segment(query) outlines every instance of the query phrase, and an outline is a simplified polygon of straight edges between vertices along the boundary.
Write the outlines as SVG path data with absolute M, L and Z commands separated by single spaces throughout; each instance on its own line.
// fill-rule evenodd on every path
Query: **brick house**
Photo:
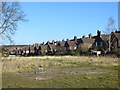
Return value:
M 6 46 L 5 47 L 7 51 L 8 49 L 9 54 L 12 55 L 16 55 L 16 49 L 15 45 L 8 45 Z
M 34 48 L 34 55 L 36 56 L 40 55 L 40 45 L 38 44 L 39 45 L 35 45 Z
M 116 53 L 120 53 L 120 31 L 114 31 L 116 32 L 112 32 L 111 35 L 111 50 Z
M 26 45 L 18 45 L 14 46 L 16 47 L 16 55 L 21 56 L 22 54 L 23 47 L 28 46 Z
M 65 55 L 66 51 L 64 45 L 65 45 L 65 41 L 63 40 L 64 41 L 59 41 L 56 46 L 57 52 L 56 50 L 56 55 Z
M 54 55 L 56 53 L 57 49 L 55 44 L 48 44 L 48 49 L 47 47 L 48 53 L 48 55 Z
M 77 48 L 77 42 L 73 40 L 68 40 L 67 38 L 67 42 L 66 40 L 64 47 L 65 47 L 66 54 L 69 54 L 74 53 L 74 52 Z
M 48 51 L 48 45 L 41 44 L 40 47 L 40 55 L 47 55 Z
M 21 52 L 22 56 L 29 56 L 30 54 L 30 48 L 27 44 L 27 46 L 23 46 L 21 50 Z
M 101 33 L 98 29 L 97 34 L 98 35 L 93 37 L 95 40 L 95 44 L 94 42 L 93 49 L 95 50 L 102 51 L 102 53 L 104 53 L 108 52 L 109 44 L 109 35 L 107 34 L 102 34 L 101 36 Z
M 82 38 L 78 39 L 78 51 L 79 49 L 81 53 L 83 53 L 88 52 L 91 48 L 92 50 L 92 47 L 95 41 L 95 39 L 91 37 L 87 37 L 83 36 Z
M 30 45 L 30 49 L 29 52 L 30 50 L 30 55 L 33 56 L 35 55 L 35 49 L 36 51 L 35 45 Z

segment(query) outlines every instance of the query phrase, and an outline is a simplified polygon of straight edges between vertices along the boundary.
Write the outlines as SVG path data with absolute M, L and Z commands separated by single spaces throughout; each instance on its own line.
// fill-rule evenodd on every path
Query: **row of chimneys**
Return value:
M 97 30 L 97 36 L 100 37 L 101 35 L 101 31 Z M 91 33 L 88 35 L 90 39 L 91 38 L 93 37 Z M 77 36 L 74 36 L 74 40 L 77 41 Z M 115 32 L 120 32 L 120 29 L 117 30 L 117 28 Z M 86 38 L 85 34 L 84 36 L 83 34 L 82 38 Z M 55 43 L 54 39 L 53 41 L 52 39 L 52 43 Z M 64 39 L 61 41 L 66 41 Z M 41 44 L 44 45 L 44 42 Z M 66 40 L 69 41 L 69 39 Z M 46 42 L 49 43 L 49 41 Z M 35 45 L 36 45 L 36 44 L 35 43 Z
M 93 37 L 91 33 L 88 35 L 90 39 L 91 38 Z M 98 29 L 97 34 L 100 36 L 101 33 Z M 74 36 L 74 41 L 77 41 L 77 36 Z M 84 36 L 83 34 L 82 38 L 86 38 L 85 34 Z M 40 44 L 44 45 L 46 43 L 43 42 Z M 53 41 L 52 39 L 52 43 L 55 43 L 54 39 Z M 65 41 L 63 38 L 62 42 Z M 69 39 L 65 40 L 68 41 L 69 41 Z M 36 45 L 37 45 L 37 43 L 33 44 Z M 49 41 L 46 42 L 49 43 Z

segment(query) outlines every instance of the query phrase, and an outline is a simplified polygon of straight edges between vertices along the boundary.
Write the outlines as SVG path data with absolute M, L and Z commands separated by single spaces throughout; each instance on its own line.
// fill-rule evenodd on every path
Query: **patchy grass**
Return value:
M 8 58 L 4 58 L 3 63 L 3 88 L 46 88 L 115 88 L 117 87 L 118 89 L 118 70 L 120 70 L 120 67 L 118 67 L 118 58 L 116 57 L 91 57 L 79 56 L 81 57 L 75 56 L 45 56 L 41 57 L 20 57 Z
M 117 79 L 118 81 L 117 75 L 111 74 L 101 74 L 85 75 L 87 74 L 81 75 L 76 75 L 57 77 L 51 79 L 43 80 L 38 80 L 32 79 L 26 76 L 25 78 L 25 76 L 17 75 L 14 73 L 9 73 L 5 74 L 4 72 L 3 77 L 3 88 L 29 88 L 27 87 L 32 88 L 82 88 L 80 87 L 85 88 L 118 88 L 118 84 Z

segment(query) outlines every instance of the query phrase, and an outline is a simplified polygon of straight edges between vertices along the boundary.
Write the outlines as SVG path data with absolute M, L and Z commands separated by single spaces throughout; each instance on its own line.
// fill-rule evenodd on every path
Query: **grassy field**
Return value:
M 91 56 L 93 57 L 77 56 L 44 56 L 42 57 L 15 57 L 9 58 L 11 57 L 4 58 L 2 62 L 3 62 L 2 76 L 3 82 L 2 87 L 5 88 L 118 88 L 118 70 L 120 70 L 120 69 L 118 66 L 118 60 L 120 60 L 116 57 L 97 57 Z

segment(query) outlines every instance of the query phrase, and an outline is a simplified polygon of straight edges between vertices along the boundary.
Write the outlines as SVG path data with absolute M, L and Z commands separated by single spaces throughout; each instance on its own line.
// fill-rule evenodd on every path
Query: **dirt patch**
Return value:
M 96 67 L 77 67 L 71 68 L 73 67 L 69 68 L 64 68 L 60 69 L 54 68 L 44 69 L 40 69 L 32 71 L 33 72 L 26 73 L 29 77 L 34 79 L 37 80 L 41 80 L 48 79 L 61 76 L 75 75 L 84 74 L 95 74 L 108 73 L 109 71 L 110 70 Z

